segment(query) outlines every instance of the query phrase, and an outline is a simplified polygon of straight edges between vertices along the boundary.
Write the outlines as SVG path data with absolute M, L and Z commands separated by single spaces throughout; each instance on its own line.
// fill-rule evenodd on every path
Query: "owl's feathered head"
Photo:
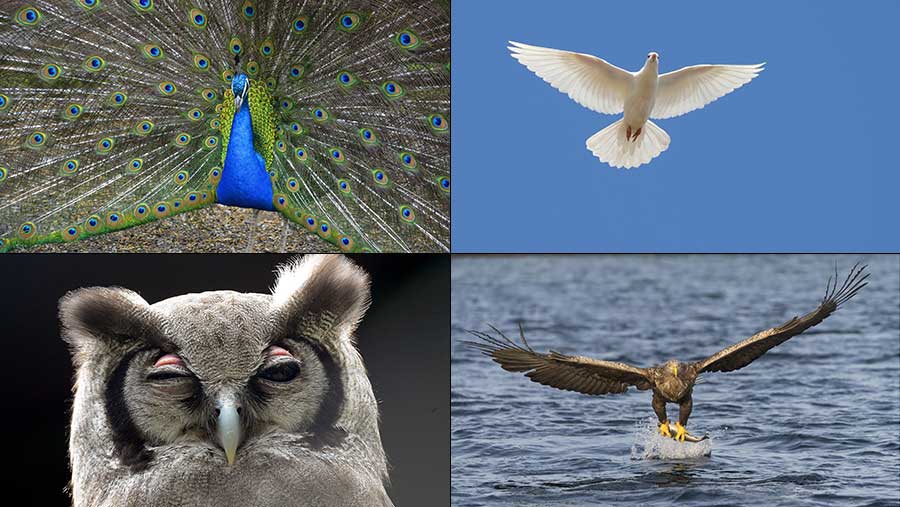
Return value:
M 270 294 L 249 294 L 226 291 L 181 295 L 151 305 L 133 291 L 120 288 L 83 288 L 68 294 L 59 302 L 63 337 L 70 345 L 78 375 L 70 447 L 76 495 L 81 473 L 85 482 L 101 468 L 113 478 L 124 468 L 137 475 L 171 463 L 200 472 L 205 482 L 221 480 L 225 489 L 236 470 L 273 469 L 273 464 L 286 460 L 292 476 L 305 468 L 291 460 L 321 462 L 322 452 L 336 463 L 349 459 L 344 453 L 371 464 L 370 476 L 386 480 L 386 465 L 379 435 L 376 401 L 352 336 L 369 305 L 369 279 L 364 271 L 340 255 L 310 255 L 279 267 L 277 280 Z

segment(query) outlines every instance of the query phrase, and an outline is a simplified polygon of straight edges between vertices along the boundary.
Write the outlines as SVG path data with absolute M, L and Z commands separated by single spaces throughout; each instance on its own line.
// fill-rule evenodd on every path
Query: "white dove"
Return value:
M 654 52 L 649 53 L 643 67 L 635 73 L 621 69 L 600 58 L 590 55 L 529 45 L 510 41 L 511 56 L 551 85 L 583 106 L 599 113 L 610 114 L 625 113 L 622 118 L 590 137 L 585 145 L 597 158 L 613 167 L 633 168 L 647 163 L 669 147 L 670 139 L 666 132 L 649 120 L 676 117 L 700 108 L 749 82 L 761 72 L 765 63 L 753 65 L 694 65 L 661 75 L 658 74 L 659 55 Z

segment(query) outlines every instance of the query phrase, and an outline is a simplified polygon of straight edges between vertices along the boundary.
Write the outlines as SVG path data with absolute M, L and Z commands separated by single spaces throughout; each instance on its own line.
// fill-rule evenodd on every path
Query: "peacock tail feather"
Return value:
M 242 206 L 276 210 L 295 224 L 346 251 L 449 251 L 450 207 L 449 123 L 450 119 L 450 2 L 429 0 L 21 0 L 0 4 L 0 251 L 82 239 L 143 224 L 223 202 L 224 185 L 265 201 L 263 205 Z M 227 160 L 231 142 L 234 149 L 256 156 L 266 182 L 259 190 L 236 176 L 235 159 Z M 236 139 L 232 133 L 247 122 L 236 105 L 234 89 L 246 79 L 245 102 L 252 128 Z

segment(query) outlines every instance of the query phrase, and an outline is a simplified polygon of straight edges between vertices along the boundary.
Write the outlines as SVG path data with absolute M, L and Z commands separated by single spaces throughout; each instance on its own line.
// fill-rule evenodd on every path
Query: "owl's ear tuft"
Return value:
M 167 342 L 164 337 L 162 322 L 150 310 L 149 304 L 135 292 L 120 288 L 91 287 L 68 292 L 60 301 L 59 310 L 63 339 L 72 346 L 74 355 L 80 364 L 83 355 L 89 353 L 93 345 L 99 342 L 112 345 L 120 344 L 125 345 L 138 340 L 156 346 L 160 346 Z
M 344 256 L 335 254 L 306 255 L 279 267 L 277 282 L 272 292 L 274 308 L 288 319 L 289 332 L 298 331 L 312 338 L 324 338 L 331 336 L 349 339 L 365 313 L 370 303 L 369 277 L 363 270 Z

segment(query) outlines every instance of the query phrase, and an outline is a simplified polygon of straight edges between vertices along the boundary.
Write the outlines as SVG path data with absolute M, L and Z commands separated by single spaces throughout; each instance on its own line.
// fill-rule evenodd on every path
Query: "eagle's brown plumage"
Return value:
M 499 337 L 483 332 L 469 331 L 481 341 L 464 342 L 489 356 L 505 370 L 515 372 L 524 372 L 532 381 L 559 389 L 594 395 L 625 392 L 630 385 L 642 390 L 653 389 L 653 407 L 659 419 L 661 432 L 669 434 L 665 406 L 666 402 L 680 405 L 679 426 L 685 426 L 692 410 L 692 389 L 699 375 L 706 372 L 731 371 L 743 368 L 776 346 L 820 323 L 867 285 L 866 267 L 856 264 L 839 288 L 837 274 L 828 280 L 824 297 L 817 309 L 801 317 L 795 317 L 782 325 L 760 332 L 701 361 L 685 363 L 674 360 L 649 368 L 641 368 L 618 362 L 605 361 L 581 356 L 569 356 L 552 350 L 548 353 L 535 352 L 528 344 L 520 324 L 521 345 L 514 342 L 493 326 L 490 327 Z

